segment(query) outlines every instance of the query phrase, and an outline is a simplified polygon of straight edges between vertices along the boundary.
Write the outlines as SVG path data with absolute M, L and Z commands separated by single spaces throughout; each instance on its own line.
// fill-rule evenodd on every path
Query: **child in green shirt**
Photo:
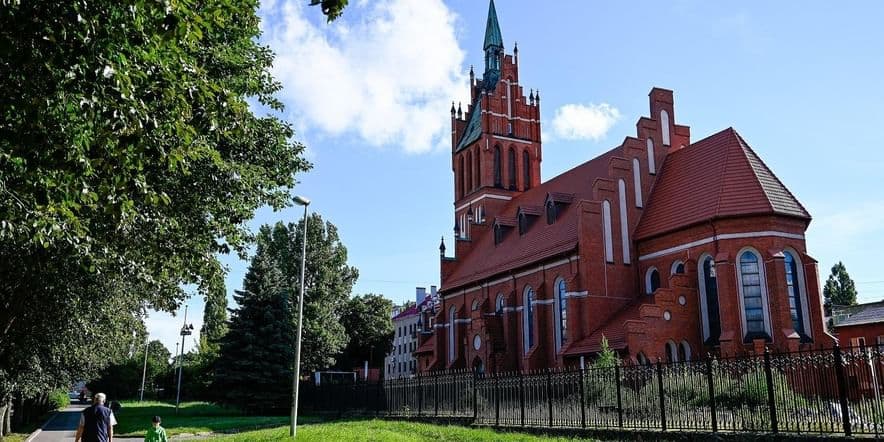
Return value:
M 161 418 L 158 416 L 154 416 L 152 419 L 152 426 L 147 431 L 145 438 L 145 442 L 168 442 L 168 440 L 164 428 L 160 426 L 161 422 Z

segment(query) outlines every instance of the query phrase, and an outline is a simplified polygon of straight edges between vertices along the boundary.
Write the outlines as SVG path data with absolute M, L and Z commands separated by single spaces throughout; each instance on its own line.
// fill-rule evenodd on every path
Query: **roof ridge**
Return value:
M 807 210 L 789 189 L 783 183 L 773 171 L 754 150 L 748 144 L 739 133 L 731 128 L 736 136 L 743 150 L 751 154 L 764 168 L 777 183 L 801 209 L 809 218 L 810 215 Z M 776 213 L 777 211 L 770 196 L 761 181 L 761 179 L 753 166 L 752 169 L 753 173 L 759 181 L 763 192 L 769 203 L 772 212 Z

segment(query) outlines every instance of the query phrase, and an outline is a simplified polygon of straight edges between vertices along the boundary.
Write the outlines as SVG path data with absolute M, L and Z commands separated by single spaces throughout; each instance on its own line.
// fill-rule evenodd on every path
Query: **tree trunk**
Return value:
M 6 436 L 11 433 L 11 424 L 12 404 L 11 400 L 6 399 L 0 406 L 0 437 Z

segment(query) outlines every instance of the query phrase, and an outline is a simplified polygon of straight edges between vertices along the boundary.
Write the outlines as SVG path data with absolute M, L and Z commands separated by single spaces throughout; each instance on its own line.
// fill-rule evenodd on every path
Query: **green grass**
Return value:
M 309 441 L 359 442 L 366 441 L 425 441 L 432 442 L 449 441 L 540 442 L 589 440 L 587 439 L 572 439 L 538 436 L 521 433 L 501 432 L 492 430 L 401 421 L 389 421 L 373 419 L 327 422 L 298 425 L 298 442 Z M 289 427 L 282 427 L 203 439 L 206 442 L 250 442 L 293 441 L 289 436 Z
M 205 433 L 238 432 L 278 426 L 288 422 L 288 416 L 245 416 L 238 410 L 203 402 L 194 402 L 182 403 L 179 411 L 176 415 L 174 404 L 159 402 L 122 401 L 122 408 L 116 416 L 118 424 L 115 428 L 115 435 L 123 437 L 143 437 L 146 430 L 151 424 L 151 418 L 156 415 L 162 417 L 162 424 L 169 436 L 184 433 Z
M 0 438 L 0 442 L 24 442 L 29 435 L 29 434 L 14 433 L 1 437 Z

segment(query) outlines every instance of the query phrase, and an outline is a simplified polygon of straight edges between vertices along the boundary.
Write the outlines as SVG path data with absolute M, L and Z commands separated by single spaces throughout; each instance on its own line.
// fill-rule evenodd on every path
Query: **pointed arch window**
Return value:
M 530 154 L 526 149 L 523 153 L 522 164 L 523 162 L 523 189 L 528 190 L 531 186 L 531 171 Z
M 662 135 L 662 142 L 664 146 L 670 146 L 670 120 L 668 112 L 665 110 L 660 110 L 660 119 Z
M 514 148 L 510 148 L 508 152 L 508 186 L 510 190 L 516 190 L 517 182 L 517 175 L 516 156 Z
M 606 200 L 602 202 L 603 220 L 603 228 L 605 252 L 605 258 L 607 262 L 614 263 L 613 254 L 611 210 L 610 202 Z
M 526 286 L 524 290 L 523 299 L 523 333 L 524 353 L 526 354 L 534 347 L 534 325 L 533 304 L 535 296 L 534 289 L 530 286 Z
M 502 187 L 502 174 L 501 155 L 501 151 L 499 146 L 495 146 L 494 151 L 493 157 L 494 187 Z
M 456 338 L 456 306 L 451 306 L 449 310 L 448 333 L 448 356 L 449 362 L 453 362 L 455 360 L 456 356 L 455 338 Z
M 655 153 L 654 143 L 652 139 L 648 138 L 646 142 L 647 146 L 648 166 L 649 174 L 656 174 Z
M 767 303 L 762 262 L 759 255 L 751 249 L 740 253 L 739 257 L 738 278 L 743 315 L 742 316 L 745 334 L 744 341 L 749 342 L 758 338 L 770 339 L 769 324 L 767 320 Z
M 626 185 L 624 180 L 621 178 L 618 182 L 618 192 L 619 200 L 620 218 L 621 236 L 623 259 L 624 264 L 628 264 L 631 262 L 630 253 L 629 226 L 627 216 Z
M 555 307 L 556 341 L 556 351 L 559 352 L 562 348 L 568 337 L 567 332 L 567 306 L 566 285 L 563 278 L 557 278 L 555 285 Z
M 700 289 L 701 319 L 703 327 L 703 334 L 704 342 L 709 345 L 715 345 L 719 342 L 721 331 L 717 284 L 717 279 L 714 260 L 710 255 L 702 255 L 699 261 L 700 264 L 698 273 L 699 279 L 698 284 Z
M 640 173 L 640 163 L 638 158 L 633 158 L 633 170 L 635 201 L 635 206 L 639 208 L 643 207 L 642 185 Z
M 680 345 L 680 356 L 681 360 L 687 362 L 691 361 L 692 355 L 691 348 L 689 344 L 686 340 L 683 340 Z
M 677 345 L 671 340 L 665 344 L 665 353 L 667 362 L 678 362 L 678 352 Z
M 808 330 L 810 329 L 807 323 L 807 305 L 804 287 L 803 271 L 798 260 L 790 250 L 784 251 L 785 276 L 789 301 L 790 312 L 793 328 L 801 337 L 802 341 L 806 342 L 810 340 Z

